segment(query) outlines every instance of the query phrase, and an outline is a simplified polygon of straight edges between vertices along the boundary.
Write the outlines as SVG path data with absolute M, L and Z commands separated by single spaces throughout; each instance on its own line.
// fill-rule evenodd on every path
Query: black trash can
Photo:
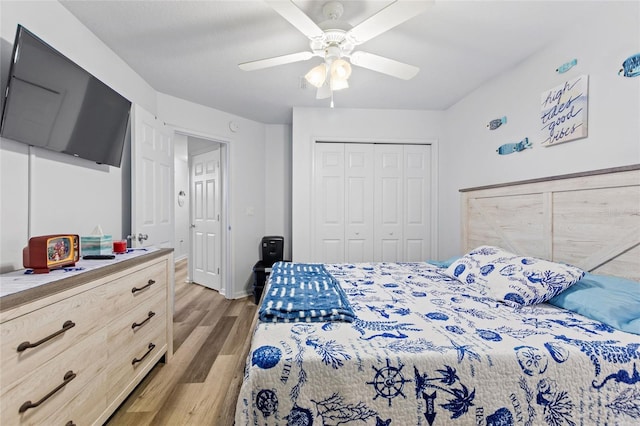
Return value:
M 255 304 L 259 305 L 263 290 L 267 279 L 271 271 L 271 266 L 267 267 L 264 262 L 261 260 L 254 265 L 253 269 L 254 281 L 253 289 Z
M 261 241 L 261 259 L 267 267 L 271 267 L 275 262 L 283 260 L 284 238 L 280 236 L 264 236 Z
M 265 284 L 271 271 L 271 267 L 275 262 L 283 260 L 284 238 L 280 236 L 264 236 L 261 241 L 261 248 L 260 252 L 261 258 L 253 267 L 254 282 L 253 289 L 255 303 L 259 304 Z

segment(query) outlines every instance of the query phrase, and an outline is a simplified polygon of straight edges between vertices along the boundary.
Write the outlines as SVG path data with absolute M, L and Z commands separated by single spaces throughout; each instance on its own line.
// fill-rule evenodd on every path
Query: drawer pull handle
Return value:
M 152 351 L 155 347 L 155 344 L 151 343 L 150 342 L 148 346 L 148 350 L 139 360 L 138 358 L 134 358 L 132 361 L 132 365 L 136 366 L 135 365 L 135 364 L 144 360 Z
M 135 327 L 140 327 L 150 320 L 154 315 L 155 317 L 155 312 L 151 311 L 150 310 L 146 319 L 139 323 L 134 322 L 131 327 L 133 329 L 137 328 Z
M 17 348 L 17 352 L 21 352 L 27 349 L 36 347 L 61 334 L 74 327 L 76 324 L 70 320 L 65 321 L 61 329 L 46 337 L 34 343 L 30 343 L 29 341 L 22 342 Z
M 64 425 L 67 426 L 76 426 L 76 425 L 73 421 L 69 421 Z
M 28 409 L 37 407 L 43 403 L 52 396 L 68 384 L 72 380 L 77 376 L 73 371 L 68 371 L 64 376 L 64 381 L 54 389 L 34 404 L 30 401 L 25 401 L 19 409 L 19 413 L 25 413 Z
M 132 293 L 136 293 L 137 292 L 145 289 L 149 287 L 154 284 L 155 284 L 156 281 L 152 279 L 149 279 L 147 285 L 144 286 L 140 288 L 135 288 L 137 287 L 132 288 Z

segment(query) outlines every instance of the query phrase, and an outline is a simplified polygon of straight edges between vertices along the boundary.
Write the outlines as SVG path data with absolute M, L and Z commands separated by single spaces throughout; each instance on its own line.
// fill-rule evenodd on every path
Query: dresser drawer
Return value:
M 110 283 L 106 284 L 108 292 L 106 304 L 111 307 L 110 318 L 117 318 L 138 306 L 142 305 L 160 295 L 164 296 L 166 301 L 167 281 L 166 268 L 167 270 L 166 260 L 133 272 Z
M 107 340 L 108 356 L 111 357 L 122 351 L 127 351 L 129 347 L 139 341 L 147 340 L 152 332 L 161 327 L 166 333 L 166 300 L 159 294 L 150 300 L 146 301 L 139 306 L 123 315 L 118 319 L 113 321 L 108 325 Z
M 46 418 L 46 425 L 64 425 L 71 424 L 82 426 L 94 424 L 95 420 L 105 411 L 107 402 L 106 397 L 107 375 L 105 370 L 89 382 L 83 389 L 58 411 Z
M 75 295 L 67 299 L 52 304 L 35 311 L 0 324 L 0 358 L 2 362 L 0 381 L 4 387 L 29 374 L 45 362 L 56 356 L 105 325 L 105 320 L 109 315 L 109 306 L 103 303 L 106 294 L 104 288 L 99 287 Z
M 61 413 L 72 404 L 83 388 L 95 381 L 106 368 L 107 353 L 96 349 L 104 346 L 106 341 L 106 327 L 99 330 L 71 347 L 66 351 L 53 358 L 19 380 L 9 385 L 3 383 L 2 392 L 0 396 L 0 425 L 13 425 L 50 424 L 50 417 L 57 413 Z M 102 394 L 96 403 L 104 410 L 106 406 L 106 398 Z
M 158 299 L 155 304 L 147 305 L 133 311 L 120 320 L 112 322 L 109 326 L 107 339 L 109 363 L 108 371 L 109 389 L 107 394 L 109 402 L 115 398 L 146 369 L 150 363 L 155 363 L 166 350 L 167 335 L 166 318 L 166 299 Z M 139 324 L 147 320 L 141 327 L 132 328 L 133 323 Z M 155 312 L 153 316 L 149 318 L 149 312 Z

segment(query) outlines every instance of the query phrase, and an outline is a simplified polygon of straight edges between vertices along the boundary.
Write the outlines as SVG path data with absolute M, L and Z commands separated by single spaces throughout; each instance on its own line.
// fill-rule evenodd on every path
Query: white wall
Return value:
M 283 236 L 285 243 L 283 255 L 285 259 L 291 259 L 291 168 L 292 160 L 291 127 L 286 125 L 267 125 L 266 130 L 264 162 L 265 166 L 265 235 Z
M 640 163 L 640 78 L 625 78 L 617 75 L 623 60 L 629 56 L 640 52 L 640 2 L 577 2 L 576 6 L 591 8 L 591 20 L 579 23 L 574 28 L 568 25 L 566 33 L 559 34 L 556 42 L 481 87 L 445 112 L 446 135 L 440 145 L 440 254 L 442 258 L 460 254 L 460 196 L 458 190 L 463 188 Z M 541 147 L 538 136 L 541 94 L 571 78 L 589 74 L 588 137 L 550 147 Z M 501 144 L 520 141 L 527 136 L 534 144 L 532 149 L 503 156 L 494 152 Z M 491 132 L 485 127 L 490 120 L 507 115 L 507 124 Z M 574 58 L 578 60 L 577 65 L 564 74 L 557 74 L 556 67 Z
M 189 204 L 189 196 L 190 192 L 187 136 L 180 134 L 174 134 L 174 152 L 175 156 L 174 163 L 174 199 L 173 203 L 175 211 L 174 250 L 174 258 L 176 261 L 188 257 L 189 251 L 190 237 L 189 233 L 190 229 Z M 178 195 L 180 191 L 185 191 L 185 201 L 182 207 L 178 203 Z
M 316 140 L 351 142 L 355 141 L 399 143 L 434 142 L 436 155 L 438 142 L 443 132 L 443 112 L 433 111 L 388 110 L 324 108 L 294 108 L 292 124 L 292 197 L 293 261 L 313 262 L 311 238 L 312 225 L 311 196 L 313 165 L 313 147 Z
M 90 233 L 96 224 L 101 224 L 104 231 L 119 239 L 122 235 L 123 185 L 123 170 L 36 148 L 31 149 L 31 156 L 26 145 L 0 138 L 0 180 L 1 184 L 0 225 L 1 240 L 0 249 L 0 272 L 22 268 L 22 250 L 30 236 L 53 233 L 76 233 L 81 235 Z M 155 111 L 156 92 L 72 15 L 57 2 L 17 2 L 1 1 L 0 6 L 0 34 L 2 45 L 2 61 L 10 60 L 10 50 L 14 40 L 17 24 L 20 23 L 111 87 L 132 101 L 140 104 L 151 111 Z

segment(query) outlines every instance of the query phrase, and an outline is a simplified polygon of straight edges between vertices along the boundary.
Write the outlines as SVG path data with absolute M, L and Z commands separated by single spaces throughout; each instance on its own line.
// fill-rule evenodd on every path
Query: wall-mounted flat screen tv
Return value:
M 130 113 L 131 102 L 122 96 L 22 26 L 18 25 L 13 51 L 4 103 L 0 133 L 2 137 L 51 150 L 65 153 L 99 163 L 120 167 Z

